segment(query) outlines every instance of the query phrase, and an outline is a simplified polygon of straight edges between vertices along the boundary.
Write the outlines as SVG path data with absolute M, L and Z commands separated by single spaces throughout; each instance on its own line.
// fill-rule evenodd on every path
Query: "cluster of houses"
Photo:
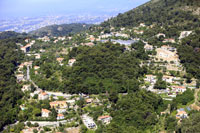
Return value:
M 76 100 L 78 100 L 81 98 L 75 98 L 70 100 L 70 99 L 59 101 L 53 101 L 49 102 L 50 106 L 51 109 L 55 109 L 56 110 L 58 114 L 57 115 L 57 120 L 61 120 L 65 119 L 64 113 L 66 113 L 68 108 L 72 108 L 76 110 L 78 109 L 77 105 L 75 105 Z M 85 114 L 81 117 L 83 121 L 83 122 L 87 128 L 92 129 L 96 129 L 97 127 L 97 126 L 92 118 Z M 42 91 L 36 91 L 31 95 L 34 96 L 36 94 L 38 94 L 38 100 L 46 100 L 50 98 L 50 94 L 48 92 Z M 99 116 L 97 120 L 102 122 L 104 125 L 109 124 L 112 119 L 112 117 L 108 115 L 102 115 L 104 116 Z M 42 108 L 44 109 L 41 109 L 41 117 L 45 118 L 49 118 L 50 117 L 52 112 L 50 110 L 46 109 Z M 93 98 L 89 98 L 89 96 L 85 95 L 80 95 L 82 96 L 86 97 L 85 98 L 86 103 L 89 104 L 96 102 L 99 102 L 99 100 L 94 100 Z
M 65 112 L 66 114 L 68 108 L 72 108 L 76 110 L 78 109 L 77 105 L 75 105 L 76 98 L 70 99 L 72 100 L 67 99 L 63 100 L 62 101 L 57 99 L 57 101 L 56 102 L 55 97 L 53 97 L 54 101 L 49 102 L 51 109 L 44 109 L 46 108 L 41 109 L 41 117 L 45 118 L 49 118 L 52 112 L 50 111 L 54 108 L 58 114 L 57 115 L 57 120 L 61 120 L 65 119 Z M 120 31 L 116 32 L 106 33 L 102 32 L 98 37 L 94 37 L 93 35 L 89 35 L 86 39 L 88 43 L 81 43 L 82 46 L 89 46 L 91 47 L 95 45 L 95 41 L 100 41 L 105 42 L 109 40 L 100 40 L 103 39 L 109 39 L 113 37 L 125 38 L 125 40 L 116 40 L 110 39 L 114 43 L 118 43 L 126 45 L 126 48 L 136 40 L 126 40 L 130 38 L 130 35 L 125 32 L 125 28 L 121 28 Z M 168 45 L 163 45 L 161 48 L 154 47 L 146 42 L 145 43 L 144 41 L 145 45 L 144 47 L 145 51 L 151 51 L 155 48 L 157 53 L 155 57 L 160 61 L 165 61 L 169 63 L 173 61 L 174 63 L 178 65 L 179 63 L 179 59 L 177 54 L 176 49 Z M 172 76 L 164 75 L 162 79 L 164 81 L 171 84 L 170 88 L 166 88 L 168 89 L 164 90 L 169 96 L 171 95 L 172 97 L 178 93 L 182 93 L 186 91 L 186 86 L 180 84 L 179 80 L 181 80 L 181 78 Z M 96 124 L 92 118 L 86 114 L 85 114 L 81 116 L 81 118 L 85 126 L 89 129 L 97 129 L 97 125 Z M 32 98 L 33 97 L 37 94 L 38 96 L 38 100 L 46 100 L 50 99 L 51 94 L 47 92 L 39 90 L 37 90 L 30 94 Z M 108 115 L 102 115 L 104 116 L 99 116 L 97 120 L 102 122 L 104 125 L 109 124 L 112 119 L 112 117 Z M 178 109 L 177 111 L 176 118 L 179 119 L 183 119 L 188 117 L 188 116 L 187 112 L 183 109 Z M 154 75 L 146 75 L 145 79 L 144 80 L 154 86 L 158 78 Z M 29 51 L 31 47 L 35 42 L 34 40 L 30 42 L 30 39 L 25 40 L 28 44 L 20 48 L 25 53 L 29 52 Z M 134 28 L 133 30 L 128 30 L 137 34 L 143 34 L 144 32 L 143 27 L 147 26 L 143 23 L 141 23 L 139 27 Z M 59 41 L 63 41 L 67 39 L 71 40 L 73 38 L 71 37 L 54 37 L 54 43 L 57 43 Z M 31 66 L 32 69 L 32 62 L 26 62 L 18 66 L 20 71 L 25 66 Z M 191 34 L 193 32 L 191 31 L 185 31 L 183 32 L 182 32 L 179 39 L 181 39 Z M 88 105 L 93 103 L 97 100 L 92 99 L 94 98 L 85 97 L 85 101 Z M 23 92 L 32 90 L 31 89 L 31 85 L 29 84 L 25 84 L 22 88 Z M 23 81 L 25 80 L 25 76 L 23 74 L 19 74 L 17 75 L 16 75 L 18 82 Z M 176 43 L 175 39 L 171 38 L 167 39 L 163 39 L 163 43 Z M 68 66 L 73 66 L 76 61 L 77 60 L 73 58 L 68 61 Z M 46 36 L 38 39 L 42 41 L 45 42 L 50 42 L 50 38 Z M 60 58 L 56 58 L 56 60 L 62 67 L 64 59 L 64 58 L 58 57 Z M 166 34 L 160 33 L 155 36 L 158 38 L 162 36 L 165 38 Z M 39 66 L 35 66 L 33 67 L 36 73 L 39 68 Z M 40 59 L 40 54 L 35 54 L 36 59 Z M 111 30 L 113 30 L 112 27 Z
M 103 34 L 105 33 L 100 33 L 102 34 L 98 37 L 97 42 L 99 40 L 100 42 L 100 39 L 106 39 L 112 37 L 118 37 L 127 38 L 131 37 L 127 34 L 120 32 L 110 32 L 112 33 L 107 34 L 109 33 Z M 121 31 L 122 31 L 122 30 L 121 29 Z
M 62 114 L 66 112 L 68 108 L 77 108 L 77 106 L 75 106 L 75 101 L 77 100 L 73 99 L 66 99 L 68 100 L 58 101 L 53 101 L 49 103 L 52 110 L 54 108 L 57 112 L 58 113 L 57 117 L 57 121 L 58 120 L 64 119 L 64 114 Z M 32 97 L 37 94 L 38 96 L 38 100 L 47 100 L 53 95 L 41 90 L 39 91 L 36 90 L 35 92 L 31 93 L 31 95 Z M 42 109 L 41 112 L 42 116 L 41 114 L 42 117 L 46 117 L 46 118 L 50 116 L 51 111 L 47 109 Z
M 173 62 L 175 62 L 173 63 L 178 65 L 180 64 L 179 62 L 179 58 L 178 56 L 175 48 L 165 45 L 164 44 L 161 48 L 157 48 L 156 50 L 157 54 L 156 57 L 158 60 L 159 61 L 167 61 L 168 63 Z
M 180 84 L 180 82 L 181 78 L 179 77 L 177 77 L 165 75 L 162 77 L 162 80 L 167 82 L 168 83 L 173 84 L 170 88 L 166 88 L 166 90 L 162 90 L 166 93 L 168 93 L 168 95 L 171 95 L 171 93 L 175 93 L 176 94 L 185 92 L 187 90 L 186 86 Z M 157 77 L 154 75 L 146 75 L 145 79 L 143 80 L 146 82 L 150 83 L 152 87 L 153 86 L 154 86 L 157 80 Z
M 26 42 L 29 44 L 24 45 L 26 46 L 21 46 L 20 49 L 25 53 L 29 52 L 31 47 L 33 47 L 31 46 L 35 44 L 35 40 L 32 40 L 31 43 L 30 41 L 31 40 L 27 39 L 24 41 Z M 27 42 L 30 42 L 30 43 L 29 43 Z
M 52 42 L 57 43 L 58 41 L 62 41 L 66 40 L 66 37 L 54 37 L 55 40 Z
M 41 111 L 41 115 L 43 118 L 47 118 L 50 117 L 51 111 L 47 109 L 42 109 Z M 63 114 L 59 113 L 57 115 L 57 120 L 63 120 L 65 118 Z
M 47 36 L 42 37 L 38 38 L 38 40 L 45 42 L 50 42 L 50 38 Z
M 23 68 L 26 67 L 31 67 L 32 69 L 32 63 L 34 62 L 30 61 L 29 62 L 25 62 L 20 64 L 19 66 L 18 64 L 18 70 L 17 68 L 18 73 L 15 75 L 17 80 L 17 82 L 26 81 L 27 79 L 23 72 Z

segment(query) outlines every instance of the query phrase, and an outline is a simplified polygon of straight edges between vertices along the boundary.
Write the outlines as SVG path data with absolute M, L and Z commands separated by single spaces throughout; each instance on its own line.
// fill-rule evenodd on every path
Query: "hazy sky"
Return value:
M 112 11 L 126 11 L 136 7 L 150 0 L 0 0 L 0 16 L 1 18 L 12 17 L 26 17 L 46 15 L 55 15 L 71 13 L 75 13 L 79 14 L 80 13 L 93 13 L 106 12 L 108 13 Z

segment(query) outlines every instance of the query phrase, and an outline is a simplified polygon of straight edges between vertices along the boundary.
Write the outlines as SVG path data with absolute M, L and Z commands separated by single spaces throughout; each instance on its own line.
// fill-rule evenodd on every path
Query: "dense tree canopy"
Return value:
M 15 44 L 17 40 L 13 39 L 14 40 L 1 40 L 0 43 L 0 130 L 7 124 L 9 124 L 15 122 L 17 117 L 18 112 L 17 101 L 22 97 L 22 93 L 16 83 L 16 79 L 14 73 L 16 69 L 16 67 L 20 60 L 20 58 L 23 58 L 23 56 L 19 50 L 18 52 L 16 51 L 17 47 L 16 44 Z
M 93 26 L 89 24 L 63 24 L 61 25 L 53 25 L 44 27 L 30 32 L 29 35 L 34 35 L 39 37 L 48 36 L 64 36 L 74 33 L 79 33 L 79 32 L 87 30 L 90 26 Z
M 144 69 L 139 67 L 139 60 L 134 56 L 136 56 L 134 52 L 125 52 L 124 46 L 109 44 L 111 43 L 106 43 L 108 44 L 103 44 L 92 47 L 81 47 L 75 48 L 69 53 L 70 58 L 76 58 L 77 61 L 72 68 L 63 71 L 63 77 L 69 81 L 65 83 L 66 91 L 73 93 L 81 92 L 88 93 L 93 93 L 106 92 L 111 88 L 115 88 L 119 92 L 136 91 L 138 88 L 138 83 L 137 79 L 144 74 Z
M 42 88 L 48 90 L 58 90 L 69 93 L 87 93 L 91 94 L 104 93 L 112 88 L 113 88 L 118 92 L 123 92 L 134 91 L 138 90 L 139 86 L 138 78 L 142 76 L 146 73 L 146 69 L 139 66 L 140 60 L 135 57 L 138 57 L 138 52 L 134 51 L 131 52 L 125 51 L 125 47 L 118 44 L 106 43 L 108 44 L 99 44 L 93 47 L 82 46 L 78 47 L 74 47 L 67 58 L 75 58 L 76 60 L 75 64 L 71 67 L 67 66 L 60 66 L 57 64 L 52 62 L 51 60 L 56 58 L 52 57 L 44 60 L 46 62 L 42 64 L 40 72 L 45 76 L 41 77 L 37 75 L 35 76 L 37 84 Z M 140 55 L 141 59 L 147 55 L 143 56 L 142 52 Z M 57 75 L 61 75 L 58 79 Z M 42 62 L 38 62 L 39 64 Z
M 187 72 L 190 73 L 197 78 L 200 79 L 200 30 L 196 30 L 195 33 L 182 40 L 182 47 L 181 45 L 178 49 L 178 51 L 181 61 L 186 68 Z
M 187 6 L 192 6 L 190 7 L 194 9 L 196 8 L 200 5 L 199 1 L 195 0 L 162 0 L 156 1 L 152 0 L 152 1 L 145 4 L 127 12 L 123 14 L 120 14 L 116 17 L 104 22 L 104 23 L 100 24 L 105 27 L 113 26 L 116 27 L 133 27 L 137 26 L 141 23 L 146 23 L 144 24 L 150 25 L 154 24 L 165 27 L 167 32 L 167 36 L 176 36 L 178 31 L 183 30 L 196 29 L 194 28 L 199 27 L 200 21 L 190 10 L 182 10 Z M 178 28 L 179 30 L 176 29 Z
M 152 130 L 152 127 L 156 124 L 158 120 L 156 111 L 157 113 L 160 105 L 160 108 L 163 104 L 163 103 L 162 99 L 158 96 L 150 92 L 142 91 L 138 91 L 135 93 L 131 93 L 126 96 L 125 96 L 117 102 L 116 106 L 113 107 L 113 112 L 110 114 L 114 117 L 110 125 L 108 126 L 107 131 L 109 133 L 114 133 L 135 132 L 144 131 L 148 129 Z
M 180 126 L 179 127 L 178 129 L 177 127 L 177 132 L 184 133 L 195 133 L 200 132 L 200 113 L 198 112 L 199 113 L 195 113 L 191 115 L 190 116 L 188 119 L 184 119 Z

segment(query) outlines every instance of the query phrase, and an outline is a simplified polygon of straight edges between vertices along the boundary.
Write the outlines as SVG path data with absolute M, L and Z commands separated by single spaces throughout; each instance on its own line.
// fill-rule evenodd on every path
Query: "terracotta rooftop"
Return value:
M 107 115 L 105 116 L 101 116 L 97 119 L 103 119 L 111 117 L 112 116 Z
M 52 112 L 46 109 L 42 109 L 42 112 L 48 113 Z
M 56 116 L 60 117 L 65 116 L 63 114 L 59 114 Z

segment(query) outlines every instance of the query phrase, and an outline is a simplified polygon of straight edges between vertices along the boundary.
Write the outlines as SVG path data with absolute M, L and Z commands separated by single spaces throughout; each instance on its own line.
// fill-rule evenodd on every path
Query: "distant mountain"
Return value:
M 6 32 L 1 32 L 0 35 L 0 39 L 7 39 L 14 38 L 25 37 L 28 35 L 25 33 L 19 33 L 12 31 L 4 31 Z
M 73 23 L 75 24 L 69 24 L 55 25 L 47 26 L 34 31 L 29 32 L 29 35 L 34 35 L 39 37 L 48 36 L 63 36 L 67 35 L 71 33 L 76 33 L 87 30 L 88 28 L 92 26 L 93 25 L 87 24 L 77 24 Z

